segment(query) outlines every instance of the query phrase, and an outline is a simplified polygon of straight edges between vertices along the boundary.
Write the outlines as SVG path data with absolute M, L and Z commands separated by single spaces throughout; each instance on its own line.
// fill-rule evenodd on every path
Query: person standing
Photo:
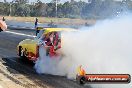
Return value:
M 38 18 L 36 18 L 35 23 L 35 30 L 37 28 L 38 24 Z
M 36 18 L 35 23 L 36 35 L 36 37 L 39 32 L 38 27 L 38 18 Z
M 5 21 L 5 18 L 3 16 L 2 20 Z

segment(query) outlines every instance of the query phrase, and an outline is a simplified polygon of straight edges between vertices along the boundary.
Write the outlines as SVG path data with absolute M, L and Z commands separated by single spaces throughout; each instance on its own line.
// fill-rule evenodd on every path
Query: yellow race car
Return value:
M 56 51 L 61 48 L 61 40 L 62 42 L 61 36 L 61 32 L 64 31 L 75 31 L 75 29 L 67 28 L 39 28 L 36 33 L 38 35 L 34 38 L 36 39 L 26 39 L 20 42 L 18 46 L 17 47 L 18 55 L 23 58 L 27 58 L 29 60 L 33 61 L 33 62 L 37 60 L 39 56 L 39 46 L 42 45 L 43 45 L 45 50 L 46 50 L 46 55 L 51 57 L 54 56 L 58 56 L 58 53 Z

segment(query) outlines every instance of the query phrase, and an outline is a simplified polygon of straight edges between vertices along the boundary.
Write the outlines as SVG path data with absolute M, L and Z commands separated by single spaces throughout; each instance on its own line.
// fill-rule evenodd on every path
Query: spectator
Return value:
M 3 16 L 2 20 L 5 21 L 5 18 Z
M 35 23 L 35 30 L 37 28 L 38 24 L 38 18 L 36 18 Z

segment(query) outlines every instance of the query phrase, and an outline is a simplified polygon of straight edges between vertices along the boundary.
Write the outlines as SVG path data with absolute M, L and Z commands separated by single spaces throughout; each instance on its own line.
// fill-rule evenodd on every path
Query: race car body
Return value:
M 38 49 L 37 44 L 37 40 L 26 39 L 22 41 L 21 41 L 17 47 L 18 53 L 19 56 L 23 58 L 28 58 L 30 60 L 34 60 L 35 61 L 38 56 Z
M 17 47 L 18 54 L 20 57 L 27 58 L 27 59 L 32 61 L 36 61 L 39 56 L 39 49 L 40 45 L 43 46 L 46 51 L 46 56 L 53 57 L 53 56 L 57 56 L 60 54 L 56 52 L 61 48 L 61 40 L 62 42 L 61 36 L 61 32 L 64 31 L 75 31 L 75 29 L 67 28 L 42 28 L 44 29 L 40 28 L 42 29 L 38 31 L 37 34 L 36 38 L 34 39 L 26 39 L 20 42 L 18 46 Z

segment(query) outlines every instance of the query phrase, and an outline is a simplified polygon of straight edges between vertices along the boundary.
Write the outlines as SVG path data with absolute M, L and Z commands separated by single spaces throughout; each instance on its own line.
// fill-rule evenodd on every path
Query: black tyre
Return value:
M 0 32 L 2 32 L 3 31 L 0 27 Z
M 86 78 L 85 77 L 81 77 L 79 81 L 79 84 L 84 85 L 86 82 Z

